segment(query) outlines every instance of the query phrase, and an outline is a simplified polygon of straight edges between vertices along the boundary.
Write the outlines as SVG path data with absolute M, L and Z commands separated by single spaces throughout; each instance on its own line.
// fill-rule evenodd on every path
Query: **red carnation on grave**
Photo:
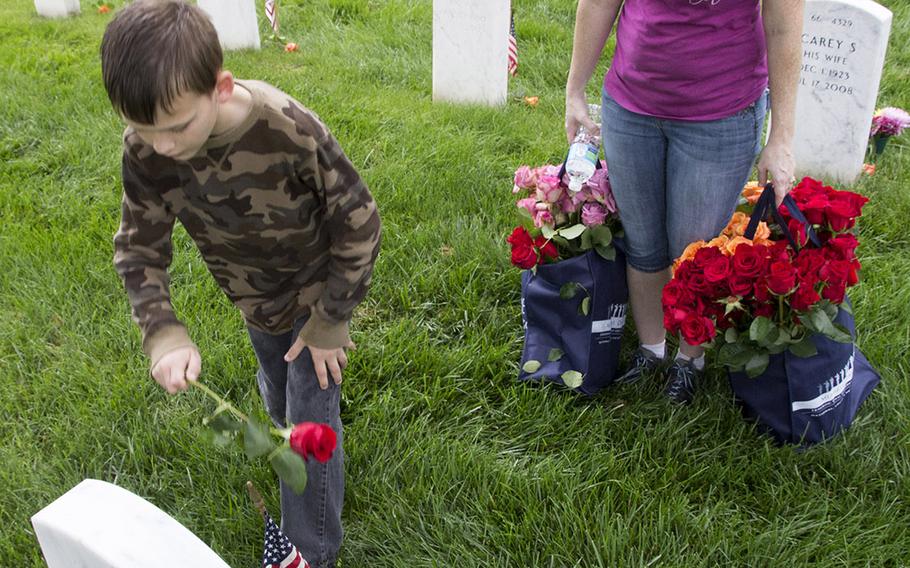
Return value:
M 337 436 L 334 430 L 326 424 L 303 422 L 294 426 L 289 441 L 291 449 L 306 460 L 311 457 L 320 463 L 324 463 L 330 460 L 337 444 Z

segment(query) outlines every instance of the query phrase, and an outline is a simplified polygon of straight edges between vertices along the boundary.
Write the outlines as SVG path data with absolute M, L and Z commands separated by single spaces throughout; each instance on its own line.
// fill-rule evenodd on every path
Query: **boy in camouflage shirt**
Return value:
M 101 52 L 104 83 L 112 103 L 128 125 L 124 134 L 122 221 L 115 238 L 114 263 L 128 293 L 134 319 L 140 327 L 153 378 L 170 393 L 182 391 L 201 374 L 201 358 L 184 325 L 177 319 L 170 301 L 168 271 L 172 255 L 171 232 L 178 219 L 195 242 L 217 283 L 243 314 L 260 367 L 256 378 L 271 419 L 278 425 L 308 421 L 329 423 L 338 433 L 338 448 L 329 463 L 307 462 L 308 488 L 299 497 L 281 483 L 282 528 L 313 566 L 332 566 L 342 539 L 341 515 L 344 487 L 339 387 L 351 342 L 348 329 L 352 311 L 366 294 L 380 242 L 380 220 L 370 193 L 332 135 L 316 115 L 279 90 L 262 82 L 236 80 L 222 66 L 222 54 L 215 29 L 202 11 L 184 2 L 141 0 L 124 8 L 105 29 Z

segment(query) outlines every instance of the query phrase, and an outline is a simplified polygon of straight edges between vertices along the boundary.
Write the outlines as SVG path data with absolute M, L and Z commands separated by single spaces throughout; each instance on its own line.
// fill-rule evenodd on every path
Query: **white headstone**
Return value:
M 187 566 L 198 568 L 229 568 L 227 564 L 188 529 L 147 501 L 120 487 L 98 480 L 86 479 L 36 514 L 31 519 L 45 559 L 49 568 L 153 568 Z
M 245 49 L 249 48 L 260 49 L 260 39 L 255 4 L 254 0 L 198 0 L 196 4 L 209 15 L 217 31 L 222 47 L 227 50 Z
M 794 153 L 798 175 L 811 175 L 827 182 L 852 183 L 861 172 L 877 97 L 893 13 L 871 0 L 806 0 L 802 41 L 803 55 L 797 101 Z
M 35 6 L 39 15 L 52 18 L 68 16 L 72 14 L 76 14 L 80 12 L 80 5 L 79 0 L 35 0 Z
M 510 0 L 433 0 L 433 100 L 499 105 L 506 102 L 508 89 L 508 40 L 510 21 Z

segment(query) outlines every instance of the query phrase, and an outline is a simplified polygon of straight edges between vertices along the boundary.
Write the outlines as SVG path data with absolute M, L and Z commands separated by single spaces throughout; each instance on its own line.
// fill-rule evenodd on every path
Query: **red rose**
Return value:
M 756 301 L 761 302 L 767 302 L 771 300 L 771 295 L 768 286 L 766 277 L 763 277 L 754 282 L 754 296 Z
M 732 270 L 736 275 L 753 278 L 759 276 L 764 270 L 767 264 L 767 247 L 763 246 L 755 246 L 748 244 L 740 244 L 736 248 L 732 258 Z
M 722 254 L 719 255 L 708 261 L 704 268 L 704 275 L 706 280 L 711 283 L 716 284 L 725 281 L 730 275 L 730 259 Z
M 709 296 L 713 294 L 714 288 L 713 283 L 708 282 L 704 274 L 698 272 L 694 272 L 689 275 L 687 282 L 690 289 L 698 295 Z
M 819 279 L 818 272 L 826 263 L 825 255 L 823 249 L 807 249 L 802 250 L 795 260 L 795 265 L 799 274 L 800 281 L 810 279 L 815 280 Z
M 322 464 L 330 460 L 337 443 L 337 437 L 335 432 L 329 425 L 310 422 L 304 422 L 294 426 L 289 439 L 291 449 L 305 459 L 312 457 Z
M 535 266 L 538 261 L 538 255 L 533 246 L 513 246 L 511 254 L 511 261 L 513 265 L 523 269 L 529 269 Z
M 775 294 L 782 295 L 789 293 L 794 287 L 796 283 L 796 270 L 793 265 L 788 262 L 782 262 L 778 261 L 771 264 L 767 280 L 769 290 Z
M 845 200 L 831 201 L 825 209 L 825 214 L 828 225 L 833 232 L 842 232 L 854 226 L 856 217 L 858 213 L 850 202 Z
M 859 244 L 857 238 L 851 233 L 840 234 L 829 240 L 826 244 L 826 250 L 830 253 L 831 257 L 840 260 L 852 260 L 855 256 L 855 250 Z
M 760 303 L 753 308 L 753 313 L 754 317 L 765 317 L 770 318 L 774 315 L 775 311 L 775 305 L 768 303 Z
M 822 225 L 825 221 L 825 213 L 830 201 L 827 196 L 823 194 L 815 194 L 808 198 L 804 203 L 800 204 L 800 208 L 809 222 L 814 225 Z
M 523 227 L 520 226 L 515 228 L 506 241 L 514 247 L 517 246 L 532 246 L 533 242 L 529 232 Z
M 686 342 L 692 345 L 700 345 L 710 340 L 715 336 L 716 332 L 714 324 L 711 319 L 694 313 L 688 314 L 680 327 L 681 333 Z
M 690 305 L 694 302 L 694 296 L 681 281 L 674 278 L 664 287 L 662 294 L 662 304 L 665 308 L 670 307 L 678 307 Z
M 784 239 L 779 241 L 775 241 L 771 246 L 767 247 L 768 260 L 769 264 L 775 262 L 789 262 L 791 258 L 791 249 L 788 242 Z
M 749 295 L 753 292 L 754 281 L 751 277 L 735 274 L 730 279 L 728 282 L 730 293 L 737 296 L 744 297 Z M 747 245 L 740 245 L 741 248 Z
M 832 285 L 830 284 L 825 286 L 822 291 L 822 297 L 835 304 L 840 304 L 844 302 L 846 290 L 846 282 Z
M 838 260 L 830 260 L 819 271 L 819 276 L 827 285 L 841 286 L 845 286 L 848 279 L 851 267 L 849 262 Z
M 790 305 L 792 309 L 804 312 L 808 311 L 813 306 L 821 299 L 815 289 L 814 283 L 810 283 L 801 283 L 800 284 L 790 301 Z
M 697 251 L 693 259 L 692 259 L 695 267 L 703 270 L 711 263 L 718 258 L 725 258 L 722 252 L 718 248 L 712 246 L 708 247 L 703 247 Z
M 548 240 L 542 236 L 539 236 L 535 239 L 534 244 L 540 252 L 541 260 L 555 260 L 558 256 L 558 251 L 555 244 L 552 241 Z
M 674 334 L 679 332 L 680 326 L 688 314 L 685 310 L 670 307 L 664 310 L 664 326 L 666 330 Z
M 805 225 L 796 219 L 791 218 L 787 224 L 789 230 L 799 247 L 804 247 L 808 241 L 807 231 Z

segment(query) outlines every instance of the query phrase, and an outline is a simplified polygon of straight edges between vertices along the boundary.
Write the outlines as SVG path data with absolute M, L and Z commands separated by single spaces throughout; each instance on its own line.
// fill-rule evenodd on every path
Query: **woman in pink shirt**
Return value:
M 628 384 L 662 369 L 667 358 L 660 296 L 672 263 L 690 242 L 713 239 L 726 225 L 758 156 L 758 180 L 774 182 L 778 203 L 792 186 L 794 167 L 792 148 L 797 81 L 801 62 L 801 36 L 804 0 L 579 0 L 572 59 L 566 90 L 566 132 L 571 141 L 580 124 L 594 128 L 587 112 L 585 89 L 618 16 L 616 46 L 610 70 L 604 80 L 602 113 L 603 147 L 626 236 L 630 304 L 641 344 L 629 368 L 617 381 Z M 690 403 L 704 368 L 703 349 L 683 343 L 667 369 L 667 397 L 679 403 Z M 770 94 L 774 113 L 767 144 L 761 146 L 762 132 Z

